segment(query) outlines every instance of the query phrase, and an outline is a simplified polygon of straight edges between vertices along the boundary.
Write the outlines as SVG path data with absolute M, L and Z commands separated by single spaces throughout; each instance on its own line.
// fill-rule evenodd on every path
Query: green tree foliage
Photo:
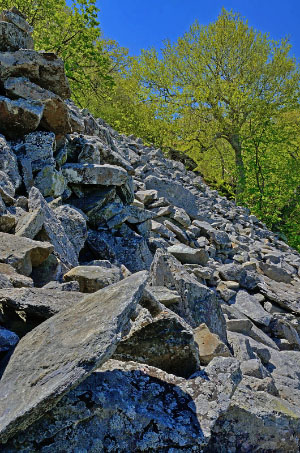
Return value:
M 97 97 L 97 90 L 100 85 L 102 90 L 110 88 L 113 84 L 113 80 L 109 73 L 111 63 L 108 55 L 103 51 L 101 41 L 101 32 L 97 18 L 99 10 L 95 7 L 95 0 L 73 0 L 71 8 L 67 5 L 65 0 L 0 0 L 0 8 L 5 9 L 15 6 L 27 16 L 27 20 L 34 28 L 35 49 L 57 53 L 65 62 L 66 73 L 69 79 L 74 98 L 80 106 L 85 106 L 86 95 L 91 92 Z

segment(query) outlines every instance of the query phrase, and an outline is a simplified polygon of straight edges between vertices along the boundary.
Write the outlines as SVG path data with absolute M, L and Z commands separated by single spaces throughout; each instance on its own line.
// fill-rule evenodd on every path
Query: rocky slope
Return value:
M 300 441 L 300 255 L 280 240 L 253 215 L 209 189 L 195 173 L 186 170 L 182 163 L 166 159 L 160 150 L 144 146 L 140 139 L 121 135 L 85 110 L 79 110 L 71 101 L 62 61 L 52 54 L 34 51 L 30 28 L 19 10 L 3 11 L 0 20 L 0 242 L 0 449 L 4 452 L 182 452 L 298 452 Z

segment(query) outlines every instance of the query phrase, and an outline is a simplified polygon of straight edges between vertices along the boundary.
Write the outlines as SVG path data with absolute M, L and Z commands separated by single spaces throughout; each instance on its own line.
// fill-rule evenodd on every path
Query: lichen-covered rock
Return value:
M 73 246 L 77 255 L 83 247 L 87 238 L 88 234 L 86 220 L 86 218 L 83 213 L 79 210 L 72 207 L 68 205 L 63 205 L 53 210 L 55 214 L 63 226 L 64 230 Z
M 0 383 L 0 441 L 5 441 L 17 432 L 25 429 L 47 411 L 52 408 L 65 393 L 85 378 L 96 368 L 105 362 L 112 354 L 121 338 L 122 333 L 142 295 L 147 278 L 147 272 L 141 272 L 88 296 L 76 304 L 58 313 L 22 338 L 15 350 L 5 370 Z
M 21 49 L 33 49 L 33 40 L 31 36 L 25 31 L 24 31 L 13 23 L 5 22 L 2 19 L 0 22 L 0 52 L 11 51 L 15 51 Z

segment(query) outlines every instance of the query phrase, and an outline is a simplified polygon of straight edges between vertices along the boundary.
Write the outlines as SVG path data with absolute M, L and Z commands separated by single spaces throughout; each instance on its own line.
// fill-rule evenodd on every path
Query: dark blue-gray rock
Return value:
M 95 369 L 109 359 L 121 339 L 122 334 L 142 295 L 148 276 L 147 272 L 141 272 L 86 297 L 81 301 L 55 315 L 23 337 L 16 348 L 3 374 L 0 385 L 0 441 L 5 441 L 17 432 L 26 428 L 50 409 L 70 390 L 86 378 Z
M 16 346 L 16 345 L 19 341 L 19 337 L 13 332 L 9 331 L 9 330 L 2 327 L 0 327 L 0 353 L 3 352 L 9 351 L 11 349 Z

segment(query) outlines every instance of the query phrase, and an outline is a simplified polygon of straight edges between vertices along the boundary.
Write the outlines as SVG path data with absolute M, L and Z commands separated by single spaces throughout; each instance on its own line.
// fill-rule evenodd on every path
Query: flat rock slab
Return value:
M 125 184 L 128 178 L 126 170 L 120 167 L 106 164 L 102 165 L 96 164 L 68 163 L 63 166 L 62 169 L 63 174 L 69 183 L 82 184 L 92 185 L 115 186 L 119 186 Z
M 83 380 L 95 369 L 109 359 L 121 339 L 123 330 L 127 325 L 142 295 L 148 276 L 147 272 L 143 271 L 133 275 L 122 281 L 88 296 L 78 303 L 62 311 L 40 325 L 20 340 L 11 358 L 0 382 L 0 441 L 4 442 L 18 431 L 23 430 L 55 405 L 64 394 Z
M 300 314 L 300 284 L 290 285 L 292 284 L 286 284 L 281 282 L 277 282 L 266 277 L 264 277 L 264 283 L 261 283 L 258 285 L 261 293 L 265 295 L 267 298 L 276 303 L 282 307 L 290 311 L 295 313 Z
M 183 245 L 178 244 L 168 247 L 168 252 L 174 256 L 183 264 L 197 264 L 205 266 L 209 258 L 207 251 L 200 249 L 196 249 Z
M 76 281 L 79 283 L 80 291 L 84 293 L 92 293 L 96 291 L 119 281 L 122 279 L 122 274 L 120 268 L 115 266 L 111 268 L 104 268 L 100 266 L 79 266 L 72 269 L 66 274 L 64 276 L 64 282 Z
M 254 296 L 251 296 L 247 291 L 239 290 L 236 296 L 236 301 L 234 305 L 236 308 L 249 318 L 255 322 L 259 324 L 267 327 L 270 323 L 273 317 L 267 312 L 264 309 Z
M 19 237 L 6 233 L 0 233 L 0 263 L 4 263 L 12 265 L 17 271 L 27 276 L 31 275 L 32 267 L 38 266 L 43 263 L 53 250 L 53 247 L 50 243 L 46 242 L 35 241 L 27 238 Z
M 41 318 L 41 320 L 45 320 L 62 310 L 66 308 L 70 308 L 79 301 L 83 299 L 84 295 L 82 293 L 70 291 L 62 291 L 50 289 L 38 288 L 16 288 L 12 289 L 4 289 L 0 290 L 0 303 L 17 311 L 22 311 L 27 314 L 37 316 Z

